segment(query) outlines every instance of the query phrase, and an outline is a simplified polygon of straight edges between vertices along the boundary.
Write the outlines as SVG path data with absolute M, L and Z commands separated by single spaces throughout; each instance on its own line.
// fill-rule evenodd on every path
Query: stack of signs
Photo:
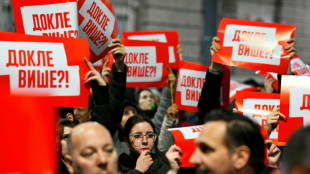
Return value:
M 218 29 L 219 45 L 220 48 L 218 52 L 215 52 L 212 58 L 212 61 L 231 66 L 234 66 L 269 72 L 274 72 L 280 74 L 286 74 L 289 60 L 289 54 L 284 49 L 289 39 L 293 37 L 295 30 L 295 26 L 289 25 L 267 23 L 251 21 L 223 18 Z

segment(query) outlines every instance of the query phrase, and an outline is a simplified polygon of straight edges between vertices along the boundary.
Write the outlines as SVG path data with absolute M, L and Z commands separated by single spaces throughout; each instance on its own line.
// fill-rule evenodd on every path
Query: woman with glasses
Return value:
M 128 155 L 124 153 L 120 155 L 119 160 L 119 170 L 121 173 L 132 174 L 138 174 L 145 173 L 156 174 L 177 173 L 179 168 L 178 163 L 180 163 L 180 158 L 179 154 L 181 153 L 181 149 L 174 145 L 170 147 L 170 148 L 166 154 L 166 157 L 160 152 L 156 149 L 156 136 L 154 125 L 150 119 L 135 115 L 128 119 L 125 125 L 124 130 L 124 135 L 125 140 L 128 145 L 130 150 L 130 154 Z

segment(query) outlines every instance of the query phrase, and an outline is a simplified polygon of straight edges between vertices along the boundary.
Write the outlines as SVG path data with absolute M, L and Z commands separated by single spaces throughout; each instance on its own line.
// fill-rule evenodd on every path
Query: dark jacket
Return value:
M 96 82 L 92 82 L 91 87 L 92 87 L 95 104 L 91 117 L 91 120 L 100 123 L 106 127 L 110 132 L 113 137 L 122 119 L 124 107 L 124 98 L 125 94 L 126 86 L 127 71 L 128 69 L 126 65 L 124 65 L 124 72 L 117 72 L 116 67 L 115 69 L 115 64 L 113 64 L 110 77 L 109 84 L 106 86 L 99 86 Z
M 143 174 L 140 171 L 135 169 L 136 163 L 139 156 L 139 155 L 134 153 L 130 153 L 130 156 L 124 153 L 120 155 L 119 160 L 119 169 L 120 173 L 125 174 Z M 147 174 L 166 174 L 170 168 L 169 169 L 169 164 L 164 155 L 159 152 L 155 154 L 152 153 L 151 155 L 153 160 L 153 164 L 152 164 L 147 172 L 144 173 Z

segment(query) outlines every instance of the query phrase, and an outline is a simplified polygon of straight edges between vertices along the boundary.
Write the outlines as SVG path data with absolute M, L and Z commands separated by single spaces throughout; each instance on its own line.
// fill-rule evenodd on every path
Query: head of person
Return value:
M 60 119 L 58 123 L 59 127 L 60 146 L 61 154 L 60 154 L 62 159 L 67 153 L 67 140 L 70 134 L 72 129 L 75 125 L 73 121 L 69 119 Z
M 73 108 L 74 114 L 75 119 L 78 120 L 79 123 L 82 123 L 90 119 L 91 117 L 91 113 L 93 109 L 94 105 L 94 100 L 92 95 L 89 95 L 89 99 L 88 108 L 77 107 Z
M 134 153 L 139 154 L 144 150 L 152 150 L 154 146 L 156 138 L 155 129 L 154 125 L 150 119 L 137 115 L 135 115 L 130 118 L 127 121 L 124 128 L 124 135 L 125 140 L 129 147 L 130 151 Z
M 73 121 L 74 119 L 74 113 L 73 108 L 69 108 L 63 107 L 64 108 L 59 108 L 59 110 L 60 118 L 65 119 L 69 119 Z
M 297 131 L 293 134 L 284 150 L 283 154 L 282 161 L 281 173 L 286 174 L 306 174 L 310 173 L 310 126 L 308 126 L 304 128 Z
M 68 140 L 68 153 L 65 157 L 65 161 L 69 172 L 77 174 L 99 173 L 112 174 L 118 174 L 117 163 L 117 153 L 112 141 L 111 135 L 105 127 L 98 123 L 94 122 L 86 122 L 80 124 L 73 128 Z
M 137 101 L 137 105 L 139 109 L 143 111 L 152 110 L 155 108 L 156 108 L 155 98 L 154 95 L 150 89 L 146 88 L 145 88 L 138 91 L 136 101 Z
M 129 100 L 125 100 L 124 105 L 124 110 L 122 119 L 121 124 L 121 126 L 123 129 L 128 119 L 134 115 L 137 114 L 137 108 L 135 104 L 131 101 Z
M 197 165 L 197 173 L 213 173 L 217 174 L 236 173 L 254 173 L 264 168 L 264 141 L 260 133 L 259 127 L 249 119 L 238 114 L 223 110 L 213 110 L 205 116 L 205 123 L 198 138 L 196 139 L 195 143 L 197 147 L 192 156 L 190 162 Z

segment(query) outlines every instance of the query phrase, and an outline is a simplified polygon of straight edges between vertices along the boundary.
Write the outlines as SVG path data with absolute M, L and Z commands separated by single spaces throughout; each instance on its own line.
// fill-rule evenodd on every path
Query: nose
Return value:
M 144 144 L 148 144 L 148 140 L 146 136 L 142 136 L 142 143 Z
M 107 166 L 107 158 L 104 153 L 105 152 L 99 152 L 97 156 L 97 161 L 98 167 L 103 168 L 101 169 L 105 169 Z
M 194 152 L 190 158 L 190 163 L 192 164 L 196 164 L 196 165 L 200 163 L 199 156 L 198 152 L 199 154 L 197 147 Z

